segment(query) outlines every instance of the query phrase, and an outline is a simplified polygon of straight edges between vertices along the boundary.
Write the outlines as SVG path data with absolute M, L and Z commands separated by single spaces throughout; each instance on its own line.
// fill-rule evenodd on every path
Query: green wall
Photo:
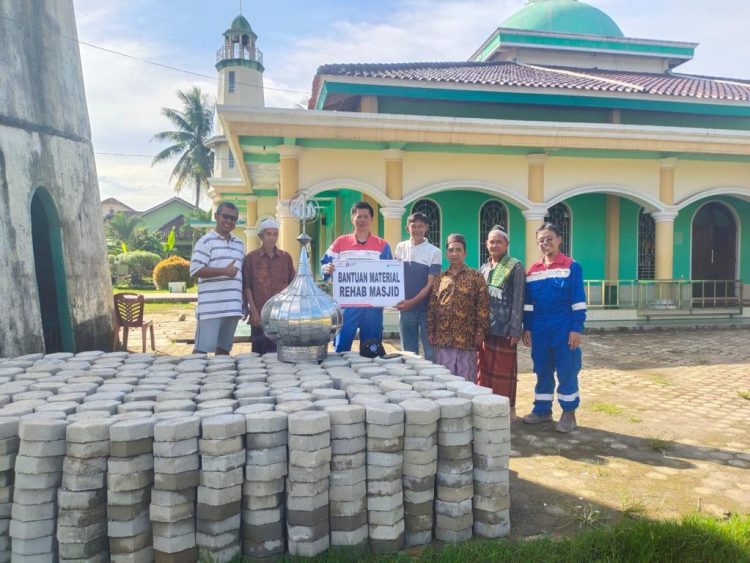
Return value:
M 620 205 L 619 254 L 619 273 L 618 278 L 622 280 L 633 280 L 637 278 L 638 242 L 638 218 L 641 206 L 625 198 L 619 198 Z
M 194 209 L 192 205 L 186 204 L 179 201 L 173 201 L 151 212 L 144 212 L 140 217 L 143 224 L 152 230 L 157 230 L 180 215 L 186 216 Z
M 691 251 L 692 219 L 699 208 L 708 201 L 720 201 L 731 207 L 736 213 L 739 220 L 738 225 L 739 253 L 738 257 L 739 265 L 739 277 L 745 283 L 750 283 L 750 231 L 747 227 L 750 223 L 750 203 L 730 196 L 719 196 L 694 203 L 681 210 L 675 221 L 674 244 L 674 278 L 680 278 L 689 279 L 691 274 Z
M 571 198 L 565 201 L 571 211 L 572 237 L 572 257 L 581 264 L 583 269 L 584 279 L 605 279 L 606 234 L 606 194 L 586 194 Z

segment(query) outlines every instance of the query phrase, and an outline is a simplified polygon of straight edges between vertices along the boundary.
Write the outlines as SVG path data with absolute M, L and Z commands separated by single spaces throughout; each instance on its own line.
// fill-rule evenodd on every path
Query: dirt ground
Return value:
M 553 423 L 533 427 L 515 424 L 512 430 L 511 488 L 511 518 L 514 537 L 564 534 L 629 515 L 663 519 L 697 511 L 719 516 L 734 513 L 750 513 L 750 330 L 675 330 L 665 331 L 596 333 L 585 336 L 583 347 L 583 369 L 580 375 L 582 400 L 578 415 L 579 428 L 568 436 L 555 433 Z M 173 342 L 194 332 L 194 310 L 189 306 L 163 307 L 148 314 L 157 327 L 157 351 L 169 354 L 188 354 L 192 344 Z M 528 349 L 519 351 L 518 413 L 523 415 L 531 409 L 534 381 Z M 249 343 L 237 343 L 234 352 L 250 351 Z M 390 342 L 388 348 L 397 347 L 398 342 Z M 132 333 L 131 342 L 139 342 Z

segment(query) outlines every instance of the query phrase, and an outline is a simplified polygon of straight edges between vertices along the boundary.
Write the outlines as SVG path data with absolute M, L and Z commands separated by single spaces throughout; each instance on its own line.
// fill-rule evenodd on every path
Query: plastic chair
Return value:
M 122 345 L 123 349 L 127 351 L 129 328 L 142 328 L 142 351 L 146 353 L 146 346 L 147 330 L 150 330 L 152 350 L 156 350 L 155 345 L 154 327 L 152 321 L 144 321 L 143 317 L 145 303 L 143 294 L 127 293 L 114 294 L 115 316 L 115 330 L 114 335 L 113 350 L 116 350 L 118 346 L 120 328 L 123 328 Z

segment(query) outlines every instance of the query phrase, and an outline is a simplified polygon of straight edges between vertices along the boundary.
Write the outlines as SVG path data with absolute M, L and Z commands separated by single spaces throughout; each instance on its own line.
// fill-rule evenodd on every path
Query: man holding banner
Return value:
M 364 201 L 359 201 L 352 206 L 350 214 L 354 230 L 352 234 L 339 236 L 330 246 L 321 260 L 321 272 L 325 280 L 329 280 L 335 269 L 334 260 L 392 260 L 390 245 L 384 240 L 371 233 L 371 228 L 374 212 L 372 206 Z M 360 341 L 381 340 L 383 327 L 383 307 L 363 306 L 343 306 L 343 324 L 334 341 L 336 352 L 350 351 L 358 329 Z

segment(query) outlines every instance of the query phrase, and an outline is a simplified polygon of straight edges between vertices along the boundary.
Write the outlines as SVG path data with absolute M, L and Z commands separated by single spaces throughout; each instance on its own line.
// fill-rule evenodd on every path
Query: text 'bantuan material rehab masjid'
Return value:
M 534 232 L 547 219 L 560 225 L 564 234 L 563 251 L 583 264 L 591 326 L 632 326 L 652 324 L 750 323 L 750 309 L 741 307 L 750 292 L 750 81 L 681 74 L 678 67 L 693 58 L 697 43 L 625 37 L 618 25 L 601 10 L 576 0 L 530 0 L 482 42 L 467 61 L 372 64 L 323 64 L 315 74 L 308 110 L 265 108 L 263 94 L 263 62 L 254 31 L 242 15 L 233 21 L 217 54 L 219 131 L 213 142 L 218 156 L 210 193 L 214 203 L 226 198 L 238 204 L 249 249 L 257 247 L 256 226 L 262 218 L 277 215 L 281 223 L 280 245 L 296 256 L 300 223 L 289 215 L 288 201 L 300 189 L 316 197 L 322 213 L 308 231 L 314 237 L 312 256 L 320 256 L 334 237 L 351 229 L 347 213 L 353 201 L 367 199 L 377 211 L 373 229 L 393 246 L 405 237 L 405 217 L 417 209 L 433 219 L 428 238 L 437 244 L 452 232 L 464 233 L 468 241 L 467 264 L 476 268 L 487 256 L 482 242 L 492 224 L 503 224 L 509 231 L 512 253 L 529 264 L 538 258 Z

